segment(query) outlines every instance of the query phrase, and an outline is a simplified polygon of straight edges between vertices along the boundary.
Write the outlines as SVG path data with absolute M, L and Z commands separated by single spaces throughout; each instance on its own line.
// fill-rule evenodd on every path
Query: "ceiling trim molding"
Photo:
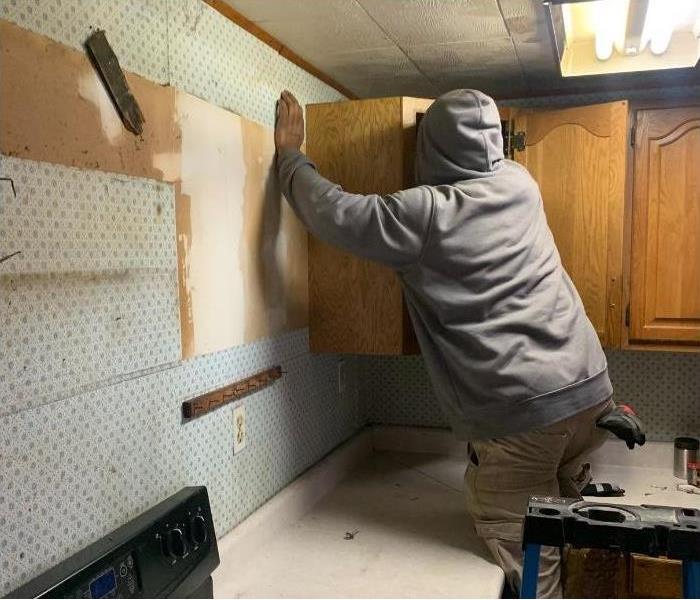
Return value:
M 320 70 L 287 47 L 276 38 L 265 31 L 253 22 L 237 11 L 223 0 L 203 0 L 207 4 L 234 23 L 266 44 L 271 47 L 283 57 L 341 93 L 350 99 L 357 99 L 357 95 Z

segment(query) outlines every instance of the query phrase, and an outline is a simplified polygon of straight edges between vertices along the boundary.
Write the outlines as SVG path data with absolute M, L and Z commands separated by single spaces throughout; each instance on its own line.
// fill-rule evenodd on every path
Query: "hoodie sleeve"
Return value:
M 349 252 L 387 265 L 398 270 L 410 267 L 420 259 L 431 223 L 433 210 L 433 198 L 429 188 L 419 187 L 395 193 L 387 196 L 354 194 L 343 191 L 340 186 L 329 181 L 318 173 L 314 164 L 303 153 L 293 150 L 284 150 L 277 156 L 277 168 L 281 190 L 298 217 L 311 233 L 322 240 Z

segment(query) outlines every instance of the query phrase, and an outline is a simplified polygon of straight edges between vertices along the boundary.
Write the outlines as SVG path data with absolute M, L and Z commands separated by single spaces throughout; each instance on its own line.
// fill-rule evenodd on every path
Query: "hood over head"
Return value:
M 418 184 L 432 185 L 449 184 L 486 175 L 499 168 L 504 157 L 500 118 L 494 100 L 480 91 L 467 89 L 452 90 L 441 96 L 430 106 L 419 125 L 416 154 L 416 179 Z

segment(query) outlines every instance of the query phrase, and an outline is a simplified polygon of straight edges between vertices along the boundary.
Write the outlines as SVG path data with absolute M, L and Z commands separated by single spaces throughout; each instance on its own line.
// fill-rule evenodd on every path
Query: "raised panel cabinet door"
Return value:
M 525 148 L 515 151 L 515 159 L 527 168 L 539 185 L 546 215 L 564 266 L 580 295 L 587 314 L 604 346 L 619 346 L 622 321 L 622 303 L 623 235 L 628 119 L 628 101 L 610 103 L 554 110 L 535 109 L 515 112 L 515 132 L 525 132 Z
M 700 106 L 638 110 L 635 141 L 634 182 L 632 217 L 632 238 L 630 316 L 630 341 L 647 342 L 672 342 L 694 346 L 700 345 Z

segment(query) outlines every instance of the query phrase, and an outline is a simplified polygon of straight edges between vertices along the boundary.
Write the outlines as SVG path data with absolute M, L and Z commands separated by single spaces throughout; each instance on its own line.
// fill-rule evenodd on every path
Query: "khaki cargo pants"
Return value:
M 580 497 L 580 490 L 586 482 L 581 479 L 581 468 L 587 454 L 601 445 L 606 437 L 606 432 L 596 428 L 596 421 L 614 408 L 613 400 L 608 401 L 551 426 L 504 438 L 471 442 L 470 447 L 470 459 L 465 476 L 467 508 L 473 518 L 478 535 L 483 539 L 499 565 L 503 568 L 511 588 L 516 591 L 520 589 L 522 566 L 521 531 L 528 500 L 531 495 Z M 542 547 L 538 584 L 538 598 L 563 597 L 560 576 L 560 549 Z

